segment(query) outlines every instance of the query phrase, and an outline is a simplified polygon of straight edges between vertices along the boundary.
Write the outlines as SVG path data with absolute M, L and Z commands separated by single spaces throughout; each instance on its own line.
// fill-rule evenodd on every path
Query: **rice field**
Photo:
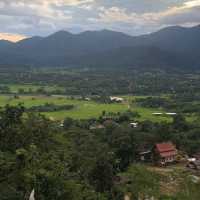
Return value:
M 34 106 L 43 105 L 47 103 L 52 103 L 58 105 L 74 105 L 74 109 L 66 111 L 65 110 L 56 112 L 52 112 L 42 113 L 44 114 L 48 117 L 54 118 L 56 120 L 61 120 L 67 117 L 70 117 L 76 119 L 86 119 L 99 117 L 102 113 L 103 111 L 116 113 L 120 112 L 124 112 L 128 110 L 129 109 L 133 111 L 135 111 L 139 113 L 141 117 L 137 120 L 144 121 L 142 120 L 163 121 L 170 121 L 172 117 L 166 116 L 155 116 L 151 113 L 159 111 L 157 110 L 139 107 L 133 104 L 130 107 L 128 98 L 126 99 L 126 103 L 117 103 L 107 104 L 99 103 L 92 101 L 88 101 L 76 99 L 73 99 L 69 97 L 61 96 L 42 96 L 44 95 L 38 96 L 20 96 L 17 98 L 11 95 L 10 96 L 2 95 L 0 97 L 0 105 L 1 107 L 6 105 L 7 104 L 12 105 L 16 105 L 20 103 L 21 103 L 26 107 L 28 108 Z M 131 100 L 133 99 L 132 97 Z

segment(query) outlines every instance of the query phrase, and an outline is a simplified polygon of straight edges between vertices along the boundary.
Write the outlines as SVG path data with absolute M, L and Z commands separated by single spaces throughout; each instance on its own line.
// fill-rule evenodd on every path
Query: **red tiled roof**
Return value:
M 172 143 L 168 142 L 170 143 L 164 143 L 156 144 L 156 149 L 160 155 L 161 157 L 166 158 L 164 157 L 175 156 L 177 153 L 177 151 L 175 147 Z
M 164 143 L 156 144 L 156 149 L 157 149 L 159 153 L 172 151 L 176 151 L 176 150 L 175 146 L 171 143 L 170 142 L 168 143 Z

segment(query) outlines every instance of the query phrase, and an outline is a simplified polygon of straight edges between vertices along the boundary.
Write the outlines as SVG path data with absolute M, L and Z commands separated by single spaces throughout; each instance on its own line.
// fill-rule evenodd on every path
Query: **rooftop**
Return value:
M 162 143 L 156 144 L 156 147 L 160 154 L 161 153 L 173 151 L 176 151 L 176 149 L 174 145 L 170 142 L 166 143 Z

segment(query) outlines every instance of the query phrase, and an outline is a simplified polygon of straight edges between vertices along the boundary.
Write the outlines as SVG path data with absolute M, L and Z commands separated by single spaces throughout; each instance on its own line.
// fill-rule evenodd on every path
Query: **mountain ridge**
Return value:
M 124 33 L 109 30 L 87 31 L 75 34 L 61 30 L 46 37 L 34 36 L 36 37 L 27 38 L 15 43 L 9 42 L 4 42 L 0 41 L 0 65 L 29 65 L 38 67 L 43 66 L 81 66 L 90 65 L 96 67 L 100 67 L 101 63 L 107 67 L 111 66 L 115 67 L 119 66 L 119 64 L 125 68 L 128 66 L 141 67 L 147 66 L 152 67 L 158 66 L 175 67 L 198 68 L 200 64 L 199 58 L 200 50 L 200 25 L 194 27 L 188 28 L 176 26 L 165 28 L 153 33 L 139 36 L 131 36 Z

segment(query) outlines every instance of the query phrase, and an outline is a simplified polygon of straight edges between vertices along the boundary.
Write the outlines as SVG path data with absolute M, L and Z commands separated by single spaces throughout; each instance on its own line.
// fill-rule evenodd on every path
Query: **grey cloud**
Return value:
M 142 13 L 157 12 L 162 11 L 168 8 L 169 7 L 176 6 L 180 6 L 182 3 L 188 1 L 186 0 L 110 0 L 112 1 L 106 0 L 96 0 L 96 5 L 100 5 L 109 8 L 114 6 L 127 9 L 129 12 Z
M 176 15 L 171 15 L 164 18 L 160 21 L 160 23 L 170 25 L 174 25 L 181 24 L 179 25 L 190 24 L 195 24 L 200 23 L 200 6 L 190 9 L 187 10 L 183 12 L 175 14 Z
M 183 6 L 183 3 L 190 0 L 92 0 L 17 0 L 0 0 L 0 18 L 1 32 L 17 33 L 29 35 L 47 35 L 58 30 L 64 29 L 65 30 L 69 30 L 73 32 L 78 32 L 86 30 L 104 29 L 105 28 L 125 32 L 134 35 L 142 34 L 154 31 L 162 27 L 174 24 L 184 24 L 200 22 L 200 8 L 196 6 L 188 9 L 183 9 L 181 12 L 167 13 L 170 8 Z M 109 13 L 114 9 L 116 13 Z M 109 18 L 109 14 L 111 14 L 110 19 Z

